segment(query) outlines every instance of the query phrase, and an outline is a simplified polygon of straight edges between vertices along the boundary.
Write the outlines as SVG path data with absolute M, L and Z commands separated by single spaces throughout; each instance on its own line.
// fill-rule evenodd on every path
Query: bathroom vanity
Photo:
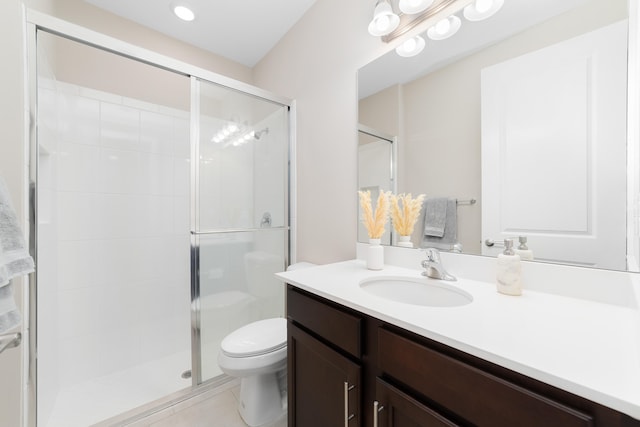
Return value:
M 287 284 L 289 371 L 289 427 L 338 426 L 541 426 L 640 426 L 640 362 L 637 358 L 638 336 L 629 336 L 628 352 L 620 352 L 624 334 L 637 332 L 637 323 L 621 330 L 612 338 L 606 322 L 638 321 L 636 310 L 528 291 L 521 298 L 498 295 L 493 284 L 463 279 L 452 285 L 473 297 L 472 303 L 453 307 L 433 307 L 395 302 L 363 291 L 361 284 L 379 275 L 429 281 L 434 279 L 421 278 L 419 271 L 386 266 L 384 272 L 367 271 L 363 261 L 355 260 L 279 275 Z M 594 316 L 608 316 L 591 325 L 583 323 L 586 312 Z M 577 321 L 582 323 L 586 331 L 576 330 Z

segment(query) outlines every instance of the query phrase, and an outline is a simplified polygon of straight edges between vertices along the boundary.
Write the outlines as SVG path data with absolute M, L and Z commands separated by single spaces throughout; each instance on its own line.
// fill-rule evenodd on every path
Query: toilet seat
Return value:
M 224 355 L 235 358 L 249 357 L 253 357 L 275 352 L 286 347 L 287 342 L 286 325 L 286 319 L 282 318 L 274 318 L 257 321 L 241 327 L 224 338 L 221 344 L 221 350 Z

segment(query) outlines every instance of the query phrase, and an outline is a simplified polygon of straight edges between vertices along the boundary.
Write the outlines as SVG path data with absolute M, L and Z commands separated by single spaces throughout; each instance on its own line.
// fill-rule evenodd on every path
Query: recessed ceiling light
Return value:
M 195 15 L 193 11 L 191 9 L 186 6 L 182 5 L 176 5 L 174 6 L 173 7 L 173 11 L 176 16 L 181 19 L 185 21 L 192 21 L 195 19 Z

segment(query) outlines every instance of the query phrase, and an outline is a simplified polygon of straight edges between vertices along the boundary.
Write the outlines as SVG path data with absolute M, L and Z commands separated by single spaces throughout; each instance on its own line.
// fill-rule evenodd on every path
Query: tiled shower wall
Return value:
M 58 82 L 39 90 L 40 106 L 57 119 L 56 132 L 40 132 L 39 138 L 42 154 L 40 158 L 39 201 L 40 227 L 45 229 L 49 222 L 55 230 L 41 246 L 56 248 L 57 264 L 49 269 L 55 274 L 39 276 L 40 294 L 54 299 L 39 300 L 39 327 L 54 323 L 57 333 L 42 334 L 44 342 L 39 355 L 40 360 L 57 360 L 58 379 L 43 371 L 39 381 L 50 381 L 61 388 L 190 348 L 189 293 L 189 118 L 186 112 Z M 46 262 L 49 251 L 38 260 Z

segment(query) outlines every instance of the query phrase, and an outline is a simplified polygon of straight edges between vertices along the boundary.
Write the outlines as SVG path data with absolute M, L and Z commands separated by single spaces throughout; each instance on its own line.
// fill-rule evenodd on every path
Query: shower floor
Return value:
M 48 421 L 39 425 L 43 427 L 85 427 L 151 402 L 183 389 L 191 387 L 191 378 L 183 379 L 181 373 L 191 368 L 190 351 L 184 351 L 164 358 L 155 360 L 106 376 L 98 378 L 60 390 L 52 413 Z

